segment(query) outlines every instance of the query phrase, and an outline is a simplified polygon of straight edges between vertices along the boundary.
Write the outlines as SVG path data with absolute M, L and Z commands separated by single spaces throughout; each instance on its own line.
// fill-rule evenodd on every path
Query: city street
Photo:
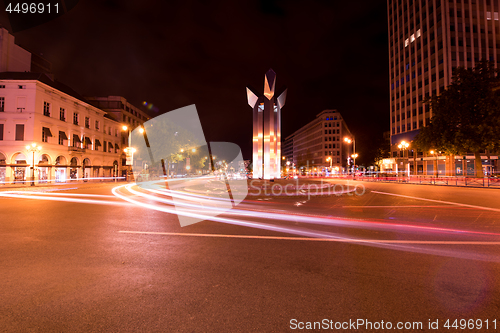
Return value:
M 357 191 L 321 196 L 291 196 L 251 195 L 232 210 L 208 220 L 182 227 L 176 215 L 165 211 L 173 209 L 168 196 L 123 183 L 98 184 L 74 189 L 47 188 L 36 193 L 27 188 L 0 191 L 1 281 L 0 325 L 3 331 L 71 331 L 270 332 L 291 331 L 291 321 L 307 323 L 327 319 L 335 323 L 361 319 L 373 322 L 423 322 L 423 331 L 429 330 L 428 323 L 438 320 L 441 332 L 447 319 L 478 319 L 489 320 L 489 330 L 496 331 L 491 324 L 500 325 L 500 191 L 496 189 L 462 188 L 364 182 L 327 180 Z M 192 206 L 184 210 L 205 214 L 201 207 Z

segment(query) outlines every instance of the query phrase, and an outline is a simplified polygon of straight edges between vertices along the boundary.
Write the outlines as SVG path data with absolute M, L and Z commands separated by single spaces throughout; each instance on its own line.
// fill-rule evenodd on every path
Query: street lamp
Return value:
M 358 156 L 358 154 L 356 153 L 352 154 L 351 156 L 353 159 L 353 176 L 355 180 L 356 172 L 356 159 Z
M 130 153 L 131 133 L 130 129 L 127 125 L 123 125 L 122 128 L 123 131 L 127 131 L 127 148 L 123 151 L 128 155 L 125 157 L 131 156 L 129 155 Z M 129 168 L 127 165 L 126 174 L 126 181 L 130 180 L 129 179 Z M 116 174 L 115 177 L 117 176 Z M 118 173 L 118 170 L 117 171 Z
M 186 163 L 185 169 L 189 171 L 191 168 L 191 167 L 188 163 L 188 158 L 190 161 L 190 150 L 193 154 L 197 151 L 196 148 L 188 149 L 181 148 L 180 151 L 180 152 L 182 155 L 185 151 L 186 153 L 186 160 L 185 165 Z
M 409 146 L 409 143 L 405 142 L 407 141 L 402 141 L 398 146 L 399 149 L 402 150 L 403 150 L 403 163 L 404 161 L 405 156 L 404 155 L 405 149 L 406 151 Z M 409 162 L 406 164 L 408 164 L 407 169 L 408 177 L 410 176 L 409 167 Z
M 122 128 L 123 131 L 127 131 L 128 132 L 127 135 L 128 139 L 127 140 L 127 148 L 124 149 L 124 152 L 127 153 L 132 153 L 136 151 L 135 149 L 131 148 L 131 132 L 132 132 L 130 127 L 126 125 L 123 125 Z M 126 173 L 126 179 L 128 182 L 129 178 L 129 175 L 131 170 L 131 166 L 127 166 Z M 140 126 L 139 124 L 139 130 L 140 134 L 144 134 L 145 131 L 141 124 Z
M 435 168 L 434 173 L 437 178 L 438 176 L 438 162 L 437 160 L 438 156 L 438 152 L 437 152 L 433 150 L 431 150 L 430 153 L 432 155 L 435 157 L 434 170 Z
M 344 141 L 350 144 L 351 143 L 353 143 L 353 154 L 350 156 L 355 155 L 357 156 L 355 146 L 355 139 L 353 135 L 352 139 L 348 137 L 346 137 L 345 136 Z M 355 167 L 356 163 L 355 165 L 355 159 L 354 157 L 353 172 L 354 174 Z
M 32 165 L 31 170 L 32 168 L 31 186 L 35 186 L 34 182 L 35 174 L 35 152 L 40 152 L 42 148 L 41 146 L 37 146 L 37 144 L 35 143 L 30 144 L 32 145 L 28 145 L 27 144 L 26 149 L 33 154 Z
M 332 171 L 332 157 L 331 156 L 327 158 L 327 159 L 325 160 L 330 162 L 330 174 Z

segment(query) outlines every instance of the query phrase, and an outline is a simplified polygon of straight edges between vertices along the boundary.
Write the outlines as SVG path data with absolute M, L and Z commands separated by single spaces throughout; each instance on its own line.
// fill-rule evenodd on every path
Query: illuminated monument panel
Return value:
M 247 97 L 249 105 L 253 108 L 253 178 L 269 179 L 280 178 L 281 160 L 281 109 L 285 103 L 287 90 L 284 88 L 277 98 L 275 92 L 276 74 L 271 68 L 265 75 L 264 90 L 264 94 L 259 96 L 254 89 L 247 87 Z

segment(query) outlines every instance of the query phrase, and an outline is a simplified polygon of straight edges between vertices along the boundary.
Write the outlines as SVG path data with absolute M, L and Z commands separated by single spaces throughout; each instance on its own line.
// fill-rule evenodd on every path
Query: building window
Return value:
M 97 119 L 95 122 L 95 129 L 98 130 L 100 129 L 100 123 Z
M 85 149 L 89 149 L 90 150 L 92 146 L 92 140 L 91 142 L 90 138 L 86 137 L 84 137 L 84 147 Z
M 18 85 L 18 89 L 26 89 L 26 86 L 24 85 Z
M 4 112 L 5 97 L 0 97 L 0 112 Z
M 0 85 L 0 89 L 4 89 L 5 87 L 5 85 Z
M 52 137 L 52 135 L 50 129 L 46 127 L 42 127 L 42 142 L 48 142 L 48 137 Z
M 24 141 L 24 124 L 16 124 L 16 133 L 15 140 L 18 141 Z
M 64 140 L 68 140 L 67 136 L 66 136 L 65 132 L 61 131 L 59 131 L 59 136 L 58 141 L 59 145 L 64 145 Z
M 44 102 L 43 113 L 46 116 L 50 117 L 50 103 L 46 102 Z
M 85 117 L 85 127 L 89 129 L 90 129 L 90 119 L 89 117 Z
M 60 120 L 62 121 L 66 121 L 65 113 L 65 109 L 64 108 L 60 108 Z
M 78 125 L 79 122 L 78 121 L 79 116 L 78 113 L 74 112 L 76 113 L 73 113 L 73 123 L 74 125 Z
M 79 136 L 80 135 L 74 134 L 73 135 L 73 147 L 80 148 L 81 148 L 81 144 L 82 142 Z
M 4 128 L 4 124 L 0 124 L 0 141 L 4 140 L 3 139 Z

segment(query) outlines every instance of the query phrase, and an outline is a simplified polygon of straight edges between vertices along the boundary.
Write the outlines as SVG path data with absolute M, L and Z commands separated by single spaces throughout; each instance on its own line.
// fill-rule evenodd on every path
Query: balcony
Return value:
M 87 152 L 85 148 L 82 148 L 70 146 L 69 145 L 68 150 L 70 153 L 71 155 L 71 153 L 75 154 L 79 153 L 79 154 Z

